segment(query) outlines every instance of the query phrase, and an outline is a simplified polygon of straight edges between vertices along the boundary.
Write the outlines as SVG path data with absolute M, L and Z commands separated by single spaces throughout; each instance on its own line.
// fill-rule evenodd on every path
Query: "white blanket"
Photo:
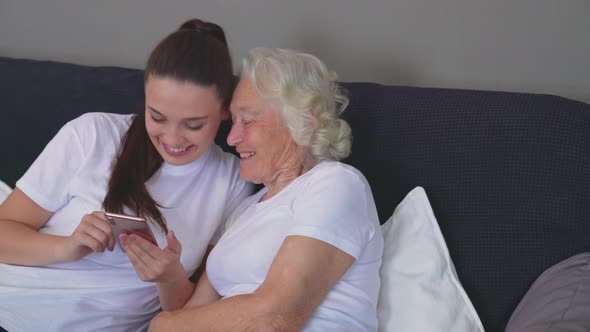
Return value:
M 0 202 L 1 204 L 10 193 L 11 193 L 12 189 L 12 188 L 5 183 L 1 181 L 0 182 Z

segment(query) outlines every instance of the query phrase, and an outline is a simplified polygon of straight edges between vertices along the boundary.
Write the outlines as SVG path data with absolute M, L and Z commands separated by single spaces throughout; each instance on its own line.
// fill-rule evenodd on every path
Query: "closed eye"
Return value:
M 193 131 L 197 131 L 201 129 L 205 126 L 205 124 L 201 124 L 197 126 L 188 126 L 187 124 L 187 127 L 188 129 Z
M 163 123 L 165 120 L 165 118 L 157 118 L 152 115 L 150 115 L 151 118 L 154 122 L 159 123 Z

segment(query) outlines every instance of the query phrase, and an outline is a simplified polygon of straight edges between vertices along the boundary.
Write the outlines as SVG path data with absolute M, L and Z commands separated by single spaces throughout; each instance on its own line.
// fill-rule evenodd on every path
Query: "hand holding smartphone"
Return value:
M 135 234 L 157 245 L 157 242 L 145 219 L 141 217 L 132 216 L 114 213 L 104 212 L 105 218 L 118 242 L 119 234 Z

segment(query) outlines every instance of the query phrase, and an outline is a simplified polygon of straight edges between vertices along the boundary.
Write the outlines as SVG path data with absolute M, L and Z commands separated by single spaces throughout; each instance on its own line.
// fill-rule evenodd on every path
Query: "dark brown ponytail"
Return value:
M 215 24 L 193 19 L 182 24 L 179 29 L 162 40 L 151 53 L 144 72 L 144 83 L 152 76 L 172 79 L 182 82 L 189 82 L 204 87 L 215 86 L 224 109 L 228 108 L 235 83 L 231 58 L 223 29 Z M 128 131 L 124 136 L 112 170 L 107 193 L 103 202 L 103 207 L 107 212 L 122 213 L 125 206 L 132 210 L 138 215 L 154 221 L 165 231 L 167 231 L 166 223 L 159 209 L 160 205 L 150 195 L 145 184 L 162 166 L 163 160 L 151 142 L 145 126 L 145 110 L 141 110 L 133 119 Z

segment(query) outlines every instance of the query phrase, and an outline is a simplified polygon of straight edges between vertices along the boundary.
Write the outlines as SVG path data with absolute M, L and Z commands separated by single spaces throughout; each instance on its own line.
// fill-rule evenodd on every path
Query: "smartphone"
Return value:
M 119 234 L 135 234 L 142 237 L 147 240 L 155 244 L 157 244 L 156 240 L 145 219 L 141 217 L 119 214 L 104 212 L 105 218 L 118 242 Z

